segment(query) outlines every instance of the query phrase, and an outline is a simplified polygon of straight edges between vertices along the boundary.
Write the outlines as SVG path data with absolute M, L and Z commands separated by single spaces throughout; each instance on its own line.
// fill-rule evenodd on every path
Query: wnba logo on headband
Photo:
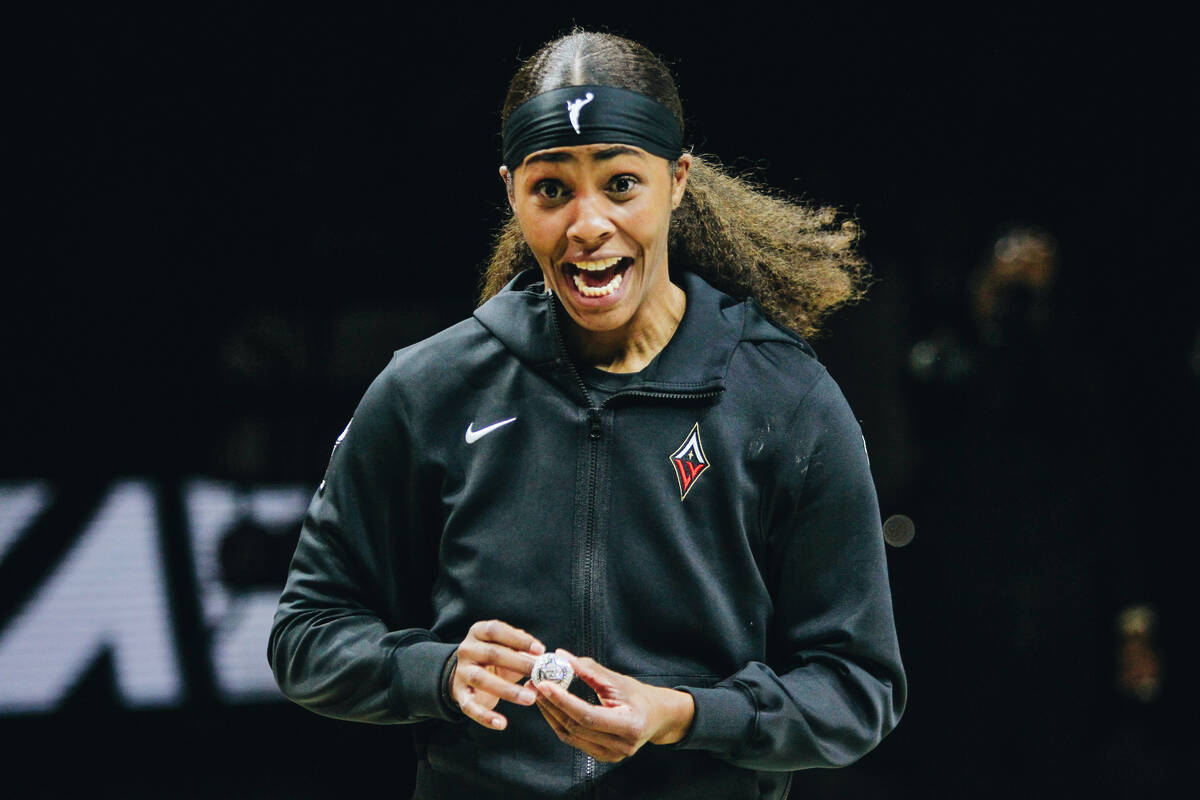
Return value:
M 576 85 L 554 89 L 532 97 L 512 111 L 503 127 L 503 161 L 510 170 L 518 168 L 532 152 L 559 147 L 606 143 L 635 145 L 649 153 L 670 160 L 678 159 L 682 152 L 682 125 L 667 107 L 652 98 L 635 91 L 615 87 L 595 85 Z M 586 120 L 581 120 L 581 113 L 586 105 Z
M 581 133 L 579 122 L 579 114 L 582 107 L 594 99 L 594 93 L 588 92 L 584 98 L 580 98 L 567 102 L 566 106 L 571 124 L 574 130 L 577 135 Z

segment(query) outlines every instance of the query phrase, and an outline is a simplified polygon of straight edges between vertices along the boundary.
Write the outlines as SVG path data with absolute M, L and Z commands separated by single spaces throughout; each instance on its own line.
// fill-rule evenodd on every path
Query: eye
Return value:
M 556 180 L 542 180 L 537 183 L 534 188 L 534 193 L 542 199 L 555 201 L 563 199 L 566 195 L 566 190 L 562 183 Z
M 628 194 L 636 187 L 639 182 L 637 178 L 632 175 L 625 174 L 614 177 L 609 183 L 608 191 L 617 194 Z

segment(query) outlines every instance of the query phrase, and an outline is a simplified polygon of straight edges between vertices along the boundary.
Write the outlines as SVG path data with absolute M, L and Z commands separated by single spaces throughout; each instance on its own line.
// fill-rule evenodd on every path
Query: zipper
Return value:
M 591 617 L 593 576 L 595 572 L 595 497 L 597 489 L 599 448 L 603 430 L 600 407 L 593 403 L 591 394 L 569 355 L 561 329 L 558 323 L 557 301 L 551 297 L 550 322 L 559 353 L 587 404 L 588 436 L 588 455 L 587 508 L 583 547 L 584 557 L 584 571 L 580 584 L 583 595 L 581 599 L 581 655 L 590 656 L 594 654 L 594 634 Z M 594 758 L 576 750 L 574 775 L 588 791 L 595 783 L 596 763 Z
M 602 433 L 601 408 L 589 405 L 588 413 L 589 427 L 589 471 L 587 501 L 587 512 L 584 543 L 584 551 L 586 555 L 585 568 L 582 585 L 582 631 L 585 655 L 594 656 L 597 652 L 595 632 L 592 623 L 597 553 L 595 523 L 598 482 L 598 466 Z M 593 757 L 581 753 L 583 757 L 582 768 L 584 785 L 590 789 L 594 784 L 597 765 Z M 578 377 L 578 373 L 572 362 L 571 367 Z
M 647 390 L 637 390 L 623 391 L 613 395 L 605 400 L 601 405 L 601 407 L 613 400 L 630 397 L 641 397 L 659 399 L 697 400 L 715 397 L 723 393 L 724 389 L 720 388 L 703 392 L 671 392 Z
M 668 392 L 649 390 L 635 390 L 620 392 L 605 399 L 598 405 L 594 404 L 591 393 L 567 351 L 565 340 L 558 322 L 558 312 L 556 300 L 551 297 L 550 322 L 560 355 L 587 405 L 588 451 L 587 505 L 583 547 L 584 556 L 581 586 L 581 655 L 595 657 L 598 644 L 592 618 L 592 611 L 596 581 L 598 548 L 596 544 L 596 497 L 598 489 L 599 456 L 603 431 L 602 410 L 610 401 L 620 398 L 639 397 L 657 399 L 699 400 L 714 397 L 722 393 L 723 388 L 704 392 Z M 594 789 L 597 765 L 594 758 L 577 750 L 575 772 L 587 791 Z
M 595 657 L 598 650 L 598 641 L 592 622 L 593 590 L 597 568 L 596 559 L 598 551 L 596 544 L 596 503 L 598 488 L 599 457 L 603 428 L 600 407 L 589 407 L 587 414 L 588 418 L 589 459 L 588 463 L 587 510 L 584 537 L 585 569 L 582 585 L 583 596 L 582 609 L 582 623 L 583 655 Z

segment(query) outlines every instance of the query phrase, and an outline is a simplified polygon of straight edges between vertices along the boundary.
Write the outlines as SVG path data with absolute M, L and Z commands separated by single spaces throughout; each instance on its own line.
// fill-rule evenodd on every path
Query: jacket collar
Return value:
M 732 355 L 747 329 L 753 332 L 748 338 L 782 340 L 795 343 L 799 338 L 766 322 L 752 301 L 738 300 L 714 288 L 693 272 L 681 270 L 672 273 L 672 279 L 686 293 L 687 301 L 684 316 L 668 344 L 627 389 L 691 394 L 722 390 Z M 574 389 L 573 369 L 556 328 L 563 323 L 551 319 L 557 304 L 545 288 L 537 271 L 529 270 L 518 275 L 499 293 L 473 312 L 475 318 L 510 351 L 537 371 L 554 376 Z

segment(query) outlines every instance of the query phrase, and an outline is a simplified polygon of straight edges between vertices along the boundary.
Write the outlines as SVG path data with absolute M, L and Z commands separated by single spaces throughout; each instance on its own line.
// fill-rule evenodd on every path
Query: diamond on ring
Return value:
M 558 685 L 566 691 L 574 678 L 574 672 L 570 663 L 553 652 L 547 652 L 537 658 L 531 671 L 531 680 L 535 685 L 543 681 L 547 681 Z

